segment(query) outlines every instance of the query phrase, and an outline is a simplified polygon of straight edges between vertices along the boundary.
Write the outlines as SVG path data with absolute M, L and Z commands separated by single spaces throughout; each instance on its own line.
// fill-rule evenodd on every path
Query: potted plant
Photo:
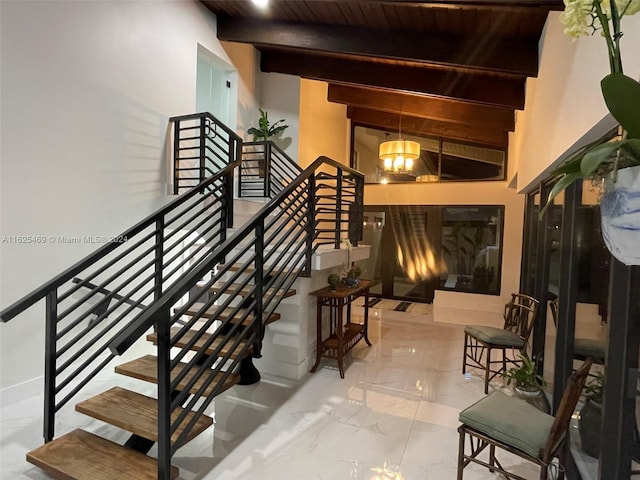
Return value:
M 507 381 L 507 385 L 513 385 L 515 395 L 543 411 L 549 414 L 550 410 L 550 406 L 542 388 L 546 387 L 546 382 L 542 376 L 538 374 L 538 361 L 530 359 L 526 354 L 520 354 L 521 363 L 507 370 L 503 374 Z
M 640 208 L 632 206 L 630 191 L 640 192 L 640 83 L 623 74 L 620 40 L 622 36 L 621 18 L 640 12 L 640 0 L 565 0 L 566 8 L 560 17 L 565 27 L 565 33 L 575 38 L 593 34 L 599 30 L 607 45 L 611 72 L 601 80 L 601 90 L 608 110 L 621 126 L 621 137 L 613 142 L 606 137 L 585 146 L 572 154 L 566 162 L 554 171 L 555 181 L 544 207 L 540 213 L 540 217 L 557 195 L 578 179 L 604 179 L 605 191 L 601 204 L 603 236 L 607 247 L 614 256 L 627 265 L 640 265 L 640 252 L 635 247 L 640 241 Z
M 252 127 L 247 130 L 247 133 L 253 135 L 253 141 L 266 141 L 270 138 L 280 135 L 289 125 L 277 125 L 285 121 L 284 119 L 279 120 L 272 124 L 270 124 L 267 112 L 259 108 L 260 116 L 258 123 L 258 128 Z
M 580 412 L 578 423 L 578 429 L 581 441 L 581 447 L 584 452 L 593 457 L 599 457 L 600 451 L 600 441 L 602 421 L 602 404 L 604 385 L 604 372 L 600 371 L 586 386 L 584 390 L 585 398 L 585 402 Z
M 335 273 L 331 273 L 328 277 L 327 281 L 330 286 L 332 291 L 336 291 L 337 287 L 337 286 L 340 282 L 340 277 Z
M 346 273 L 346 277 L 342 280 L 345 285 L 351 288 L 355 288 L 355 287 L 359 286 L 360 282 L 361 268 L 352 263 L 351 267 Z

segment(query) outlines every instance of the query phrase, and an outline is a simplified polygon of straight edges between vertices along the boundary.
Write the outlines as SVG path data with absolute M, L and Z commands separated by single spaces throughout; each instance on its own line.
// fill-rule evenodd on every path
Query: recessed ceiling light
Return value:
M 269 0 L 252 0 L 252 3 L 257 7 L 261 9 L 266 9 L 268 6 Z

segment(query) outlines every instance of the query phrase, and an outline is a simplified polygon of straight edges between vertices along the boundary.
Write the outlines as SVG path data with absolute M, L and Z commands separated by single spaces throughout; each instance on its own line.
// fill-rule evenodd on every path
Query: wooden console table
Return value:
M 309 372 L 314 373 L 318 367 L 322 357 L 332 358 L 337 360 L 341 379 L 344 378 L 343 356 L 350 350 L 363 338 L 367 344 L 371 346 L 368 336 L 368 312 L 369 290 L 373 283 L 369 280 L 362 280 L 358 287 L 350 288 L 343 286 L 334 291 L 327 287 L 312 292 L 309 294 L 317 297 L 317 345 L 316 362 Z M 364 296 L 364 320 L 362 324 L 351 322 L 351 304 L 356 298 Z M 322 329 L 322 317 L 323 307 L 329 307 L 329 321 L 330 329 L 328 337 L 324 339 Z M 346 323 L 344 323 L 344 306 L 347 310 Z

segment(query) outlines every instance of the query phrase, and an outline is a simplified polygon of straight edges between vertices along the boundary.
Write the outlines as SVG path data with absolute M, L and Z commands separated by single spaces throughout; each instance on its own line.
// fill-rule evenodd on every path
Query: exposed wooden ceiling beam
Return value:
M 464 0 L 434 0 L 430 1 L 418 0 L 349 0 L 354 3 L 368 3 L 409 6 L 447 6 L 453 8 L 494 8 L 498 7 L 503 8 L 523 9 L 540 8 L 551 10 L 564 10 L 564 4 L 562 0 Z
M 487 36 L 448 36 L 408 30 L 380 30 L 360 27 L 310 24 L 295 24 L 225 16 L 219 15 L 217 25 L 217 33 L 220 40 L 283 48 L 292 48 L 388 58 L 413 60 L 428 63 L 432 63 L 533 76 L 537 76 L 538 60 L 538 42 L 536 38 L 528 39 L 510 39 Z
M 439 137 L 466 142 L 501 148 L 506 148 L 508 141 L 508 135 L 507 131 L 488 128 L 481 125 L 467 125 L 402 115 L 402 131 L 413 134 Z M 347 115 L 354 123 L 394 132 L 398 130 L 400 119 L 399 114 L 353 107 L 347 107 Z
M 303 53 L 281 50 L 264 49 L 261 53 L 261 70 L 265 72 L 275 72 L 295 75 L 318 80 L 342 82 L 397 89 L 431 94 L 518 109 L 524 109 L 524 78 L 518 80 L 497 78 L 480 75 L 473 75 L 439 69 L 429 69 L 422 67 L 369 62 L 364 60 L 330 57 L 319 54 Z
M 328 100 L 334 102 L 365 108 L 437 120 L 471 125 L 475 125 L 502 130 L 513 130 L 515 125 L 514 111 L 505 109 L 421 95 L 401 93 L 378 89 L 334 84 L 330 84 L 328 91 Z

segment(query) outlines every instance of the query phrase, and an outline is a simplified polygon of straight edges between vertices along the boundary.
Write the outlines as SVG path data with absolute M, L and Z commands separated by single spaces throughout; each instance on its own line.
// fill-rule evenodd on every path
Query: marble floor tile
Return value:
M 380 479 L 447 480 L 455 478 L 458 443 L 458 412 L 483 396 L 483 382 L 478 375 L 463 376 L 460 371 L 463 339 L 462 312 L 454 310 L 449 323 L 445 314 L 406 313 L 372 308 L 370 314 L 372 348 L 361 342 L 348 354 L 344 381 L 340 378 L 334 361 L 323 361 L 317 371 L 297 381 L 266 375 L 260 383 L 249 386 L 236 386 L 215 399 L 207 411 L 216 418 L 214 426 L 178 451 L 172 461 L 180 470 L 182 480 L 219 480 L 258 479 L 271 480 L 376 480 Z M 41 444 L 42 396 L 35 396 L 0 409 L 0 479 L 5 480 L 44 480 L 50 477 L 25 461 L 25 453 Z M 57 435 L 78 428 L 84 428 L 116 441 L 124 441 L 125 433 L 75 412 L 71 404 L 58 412 Z M 78 398 L 86 398 L 115 383 L 147 394 L 154 387 L 107 372 L 99 376 Z M 537 478 L 536 470 L 512 455 L 504 460 L 526 478 Z M 465 480 L 494 479 L 498 476 L 472 465 L 465 472 Z M 483 316 L 469 316 L 469 323 L 487 319 Z M 493 388 L 502 388 L 502 380 L 495 380 Z M 354 316 L 363 312 L 354 308 Z

